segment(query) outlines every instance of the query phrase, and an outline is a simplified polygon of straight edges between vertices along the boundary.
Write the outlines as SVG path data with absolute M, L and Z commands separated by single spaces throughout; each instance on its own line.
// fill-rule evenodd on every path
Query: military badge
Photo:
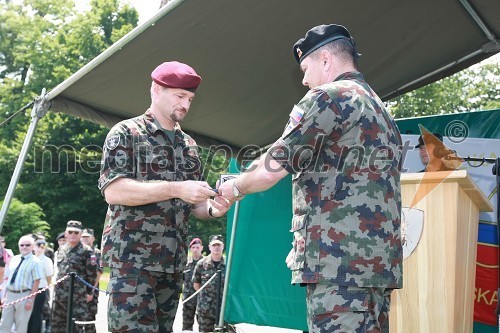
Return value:
M 93 254 L 90 256 L 91 260 L 91 264 L 94 266 L 98 265 L 97 264 L 97 259 L 95 254 Z
M 109 150 L 113 150 L 114 149 L 119 145 L 120 141 L 120 137 L 119 135 L 115 135 L 110 137 L 106 140 L 106 146 Z
M 297 46 L 296 51 L 299 59 L 300 59 L 303 53 L 301 49 L 298 47 Z

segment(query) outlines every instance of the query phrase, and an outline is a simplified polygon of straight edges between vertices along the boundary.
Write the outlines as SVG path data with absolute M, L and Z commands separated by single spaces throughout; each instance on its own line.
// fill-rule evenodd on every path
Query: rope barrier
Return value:
M 69 278 L 69 274 L 64 276 L 58 280 L 52 285 L 45 287 L 29 295 L 23 297 L 15 301 L 5 304 L 1 305 L 1 308 L 3 308 L 16 304 L 34 296 L 43 292 L 54 286 L 55 286 L 68 278 Z M 8 290 L 5 292 L 9 292 Z
M 217 271 L 203 286 L 185 300 L 182 301 L 181 304 L 182 305 L 190 300 L 198 294 L 202 290 L 217 276 Z
M 75 277 L 88 287 L 93 288 L 91 289 L 96 290 L 98 291 L 106 294 L 107 295 L 111 294 L 108 291 L 104 290 L 102 290 L 98 288 L 86 281 L 81 277 L 77 274 L 75 272 Z

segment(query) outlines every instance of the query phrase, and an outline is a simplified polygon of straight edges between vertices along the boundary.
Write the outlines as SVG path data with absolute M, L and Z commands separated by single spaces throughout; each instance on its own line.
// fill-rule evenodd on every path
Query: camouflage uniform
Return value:
M 90 283 L 96 279 L 97 267 L 96 262 L 91 258 L 94 254 L 91 248 L 85 244 L 78 243 L 75 247 L 71 248 L 68 243 L 58 250 L 56 259 L 58 270 L 57 280 L 68 274 L 74 272 L 86 281 Z M 52 333 L 67 333 L 66 325 L 70 279 L 68 278 L 57 285 L 54 289 L 55 292 L 53 301 L 52 318 L 51 322 L 52 328 Z M 92 293 L 92 289 L 86 286 L 79 280 L 75 278 L 73 301 L 73 317 L 78 321 L 85 321 L 87 317 L 87 302 L 86 295 Z M 74 325 L 73 332 L 84 332 L 84 326 L 80 325 Z
M 108 307 L 108 327 L 110 331 L 122 331 L 135 329 L 139 332 L 167 332 L 171 331 L 181 289 L 181 274 L 187 262 L 187 245 L 188 219 L 193 205 L 176 198 L 166 201 L 139 206 L 110 205 L 107 212 L 103 234 L 102 258 L 103 265 L 111 267 L 111 275 L 108 290 L 111 294 Z M 173 143 L 149 110 L 145 114 L 119 123 L 112 128 L 105 142 L 101 174 L 99 181 L 99 188 L 102 192 L 108 184 L 119 178 L 129 178 L 144 182 L 167 181 L 204 180 L 201 174 L 201 163 L 194 140 L 182 131 L 178 124 L 174 130 Z
M 198 294 L 197 309 L 197 319 L 199 326 L 199 332 L 211 332 L 213 331 L 218 320 L 216 317 L 217 313 L 217 298 L 218 278 L 216 277 Z M 222 258 L 216 270 L 210 254 L 208 256 L 200 260 L 196 265 L 193 275 L 192 281 L 195 283 L 200 283 L 202 287 L 218 270 L 222 270 L 221 277 L 220 301 L 222 299 L 222 293 L 224 288 L 225 272 L 226 267 L 224 258 Z M 221 304 L 219 301 L 219 307 Z
M 87 305 L 88 309 L 86 321 L 95 321 L 97 313 L 98 307 L 99 291 L 94 289 L 93 292 L 93 297 L 92 301 L 88 302 Z M 96 263 L 97 271 L 102 274 L 102 268 L 100 264 L 101 252 L 95 245 L 93 249 L 94 254 L 91 258 L 92 261 Z M 86 325 L 86 333 L 96 333 L 96 327 L 94 323 L 90 325 Z M 93 281 L 89 281 L 92 285 L 95 280 Z
M 183 300 L 185 300 L 195 293 L 192 280 L 194 270 L 196 265 L 203 257 L 197 260 L 190 257 L 183 273 L 183 278 L 184 282 L 183 289 Z M 198 296 L 194 296 L 191 300 L 183 304 L 183 331 L 193 331 L 194 319 L 195 315 Z
M 342 74 L 334 81 L 310 90 L 293 110 L 288 124 L 283 135 L 270 149 L 269 153 L 292 175 L 293 187 L 293 216 L 292 220 L 293 246 L 291 253 L 292 283 L 308 284 L 308 318 L 311 329 L 312 322 L 323 331 L 332 326 L 333 316 L 328 321 L 324 314 L 335 309 L 350 309 L 354 311 L 367 311 L 371 298 L 390 294 L 384 289 L 402 288 L 402 252 L 400 230 L 400 213 L 401 209 L 400 182 L 401 137 L 398 129 L 378 97 L 364 80 L 360 72 L 348 72 Z M 332 303 L 331 299 L 334 294 L 341 298 Z

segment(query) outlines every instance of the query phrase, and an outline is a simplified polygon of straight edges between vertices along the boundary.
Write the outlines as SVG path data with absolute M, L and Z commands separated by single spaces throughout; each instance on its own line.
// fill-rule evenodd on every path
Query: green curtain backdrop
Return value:
M 239 214 L 237 221 L 234 251 L 232 255 L 232 265 L 226 307 L 225 320 L 230 323 L 250 323 L 261 325 L 306 330 L 305 288 L 290 285 L 291 274 L 285 263 L 285 259 L 291 247 L 292 236 L 289 231 L 291 218 L 291 177 L 287 177 L 271 189 L 265 192 L 246 196 L 240 203 Z M 418 124 L 424 125 L 428 130 L 445 134 L 447 125 L 454 120 L 464 121 L 469 129 L 469 137 L 486 138 L 500 138 L 500 110 L 490 110 L 456 114 L 398 120 L 397 124 L 403 134 L 419 134 Z M 494 327 L 475 323 L 474 333 L 494 333 Z M 234 219 L 234 207 L 229 211 L 227 237 L 230 237 Z M 230 167 L 230 172 L 238 172 L 234 162 Z M 229 250 L 230 239 L 226 239 L 226 251 Z

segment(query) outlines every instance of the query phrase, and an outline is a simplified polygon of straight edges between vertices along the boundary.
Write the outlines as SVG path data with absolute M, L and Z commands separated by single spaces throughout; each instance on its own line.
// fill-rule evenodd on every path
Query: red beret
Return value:
M 151 74 L 153 81 L 162 86 L 170 88 L 179 88 L 188 90 L 194 92 L 197 88 L 202 80 L 200 76 L 197 74 L 193 68 L 185 64 L 175 61 L 170 62 L 165 62 L 155 68 Z
M 194 245 L 195 244 L 202 244 L 202 242 L 200 238 L 194 238 L 190 243 L 190 247 Z

